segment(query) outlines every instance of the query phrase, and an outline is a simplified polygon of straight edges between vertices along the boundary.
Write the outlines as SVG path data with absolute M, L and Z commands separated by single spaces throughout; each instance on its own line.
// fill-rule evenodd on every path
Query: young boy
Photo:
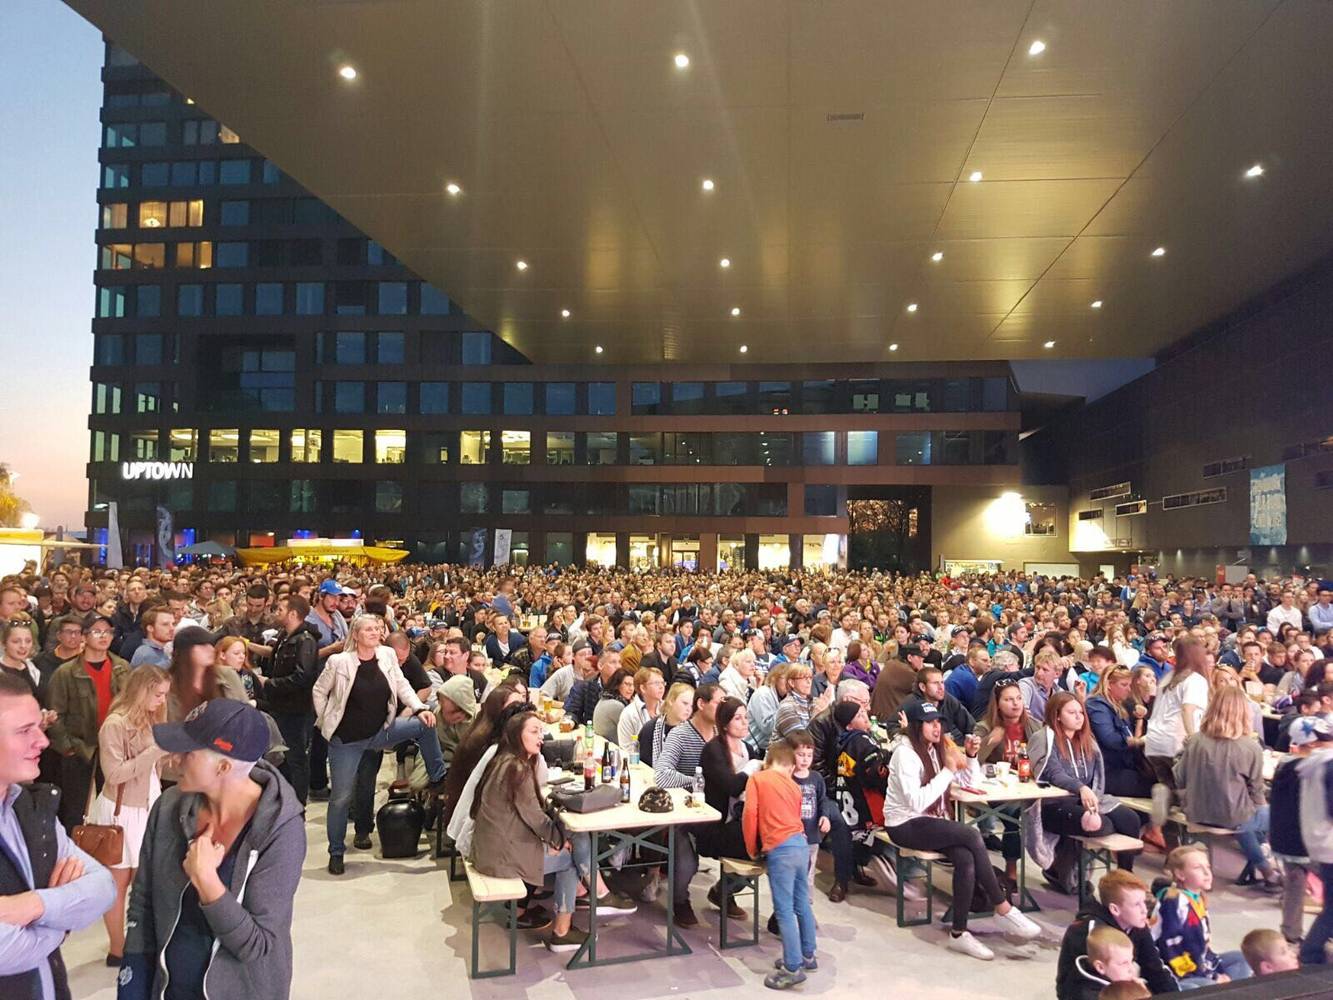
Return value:
M 849 883 L 853 876 L 852 846 L 850 832 L 828 791 L 822 775 L 812 770 L 815 750 L 813 737 L 805 730 L 794 730 L 783 739 L 792 747 L 795 757 L 793 778 L 800 788 L 802 796 L 801 817 L 809 847 L 808 885 L 813 890 L 819 847 L 825 837 L 829 838 L 835 866 L 835 881 L 828 894 L 829 900 L 836 903 L 846 900 Z
M 1087 954 L 1078 957 L 1075 961 L 1076 986 L 1071 995 L 1081 1000 L 1097 1000 L 1104 987 L 1115 982 L 1134 981 L 1138 979 L 1138 969 L 1134 959 L 1134 946 L 1130 939 L 1123 931 L 1108 925 L 1099 925 L 1089 932 L 1087 939 Z
M 1241 951 L 1255 976 L 1262 976 L 1280 972 L 1295 970 L 1300 966 L 1295 950 L 1282 933 L 1276 930 L 1263 928 L 1252 930 L 1241 941 Z
M 806 980 L 805 972 L 816 969 L 816 930 L 807 881 L 809 860 L 808 846 L 801 818 L 801 790 L 792 778 L 796 757 L 789 744 L 777 739 L 769 747 L 765 769 L 750 776 L 746 786 L 742 825 L 746 846 L 752 858 L 765 853 L 774 910 L 781 930 L 783 957 L 777 961 L 775 970 L 764 979 L 765 986 L 772 989 L 787 989 Z
M 1178 846 L 1168 854 L 1164 868 L 1173 882 L 1158 892 L 1160 919 L 1153 931 L 1162 959 L 1186 988 L 1194 988 L 1251 977 L 1252 972 L 1239 950 L 1217 954 L 1211 949 L 1209 920 L 1207 912 L 1207 893 L 1212 887 L 1213 876 L 1206 847 L 1200 843 Z
M 1087 994 L 1082 990 L 1080 964 L 1089 954 L 1088 940 L 1091 933 L 1101 927 L 1116 929 L 1127 935 L 1133 947 L 1133 957 L 1139 968 L 1139 974 L 1154 994 L 1174 992 L 1178 989 L 1175 976 L 1163 963 L 1149 926 L 1149 887 L 1131 872 L 1117 869 L 1108 873 L 1099 880 L 1096 900 L 1091 899 L 1080 909 L 1078 916 L 1065 933 L 1058 962 L 1056 993 L 1058 1000 L 1070 1000 Z

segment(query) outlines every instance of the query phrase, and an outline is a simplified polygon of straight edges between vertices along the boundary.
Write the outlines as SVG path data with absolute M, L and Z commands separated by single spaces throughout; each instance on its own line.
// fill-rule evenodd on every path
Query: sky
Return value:
M 0 0 L 5 10 L 0 27 L 0 163 L 0 219 L 9 238 L 0 240 L 0 397 L 0 460 L 20 475 L 15 486 L 49 530 L 59 525 L 81 528 L 86 499 L 87 419 L 90 406 L 91 319 L 94 298 L 92 275 L 94 266 L 102 47 L 100 33 L 58 0 Z M 1014 363 L 1015 376 L 1021 389 L 1097 397 L 1146 372 L 1152 362 L 1134 360 L 1109 362 L 1035 361 Z

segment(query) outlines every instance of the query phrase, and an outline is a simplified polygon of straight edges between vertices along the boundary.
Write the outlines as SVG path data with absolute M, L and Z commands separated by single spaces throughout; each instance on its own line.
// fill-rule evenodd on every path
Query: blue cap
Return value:
M 327 595 L 340 596 L 351 593 L 340 586 L 336 580 L 330 578 L 325 580 L 320 584 L 319 591 L 320 595 Z
M 153 737 L 158 746 L 170 753 L 187 753 L 195 750 L 208 749 L 240 761 L 256 762 L 268 751 L 270 744 L 269 730 L 262 713 L 245 702 L 220 697 L 194 708 L 183 722 L 153 725 Z

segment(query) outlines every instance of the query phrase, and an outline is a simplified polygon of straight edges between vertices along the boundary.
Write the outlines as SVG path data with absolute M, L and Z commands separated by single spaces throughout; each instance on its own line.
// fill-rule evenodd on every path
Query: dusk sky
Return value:
M 0 241 L 0 301 L 3 305 L 3 364 L 0 368 L 0 399 L 4 399 L 0 460 L 19 474 L 17 487 L 48 529 L 60 524 L 80 529 L 86 501 L 85 465 L 88 452 L 89 368 L 92 352 L 93 275 L 102 43 L 98 32 L 58 0 L 4 0 L 4 27 L 0 34 L 0 84 L 6 97 L 0 113 L 0 213 L 8 238 Z M 1150 362 L 1037 362 L 1015 363 L 1015 376 L 1024 390 L 1098 396 L 1145 372 Z

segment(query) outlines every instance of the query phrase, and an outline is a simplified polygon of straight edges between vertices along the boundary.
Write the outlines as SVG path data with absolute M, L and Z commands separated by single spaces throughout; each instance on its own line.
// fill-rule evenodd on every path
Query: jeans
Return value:
M 1309 869 L 1305 863 L 1287 858 L 1283 858 L 1284 868 L 1284 882 L 1282 900 L 1282 916 L 1281 929 L 1283 934 L 1290 941 L 1302 939 L 1304 935 L 1304 906 Z
M 365 750 L 362 755 L 357 767 L 354 790 L 350 812 L 355 835 L 367 837 L 374 831 L 374 802 L 376 783 L 382 761 L 382 750 Z
M 677 827 L 674 836 L 674 879 L 672 889 L 674 906 L 690 905 L 689 890 L 690 883 L 699 868 L 698 854 L 691 836 L 683 827 Z
M 1302 943 L 1300 951 L 1300 960 L 1302 965 L 1313 964 L 1326 964 L 1325 946 L 1333 931 L 1333 864 L 1321 863 L 1319 867 L 1319 873 L 1325 888 L 1323 909 L 1314 921 Z
M 809 849 L 804 833 L 794 834 L 767 854 L 766 864 L 775 916 L 781 929 L 784 965 L 789 972 L 800 970 L 804 960 L 814 958 L 816 946 L 816 926 L 810 898 L 807 876 L 809 861 Z
M 301 804 L 306 805 L 310 783 L 310 745 L 314 719 L 313 712 L 295 713 L 273 713 L 273 718 L 288 748 L 280 771 L 292 786 Z
M 854 872 L 853 845 L 850 830 L 840 813 L 834 813 L 830 818 L 830 831 L 824 836 L 834 859 L 835 881 L 845 885 L 850 882 Z
M 327 763 L 328 755 L 328 744 L 317 725 L 313 725 L 311 730 L 309 760 L 309 789 L 326 790 L 329 786 L 328 767 Z
M 570 850 L 561 850 L 558 854 L 543 853 L 543 870 L 546 875 L 555 875 L 553 901 L 556 914 L 573 913 L 575 909 L 578 884 L 581 877 L 593 884 L 589 876 L 590 845 L 586 835 L 572 837 Z
M 1257 808 L 1252 817 L 1236 829 L 1236 840 L 1248 862 L 1258 868 L 1265 868 L 1272 863 L 1271 858 L 1266 855 L 1264 849 L 1268 839 L 1269 823 L 1269 805 L 1264 805 Z
M 1253 973 L 1240 950 L 1233 950 L 1219 954 L 1219 972 L 1225 974 L 1233 981 L 1251 978 Z M 1216 985 L 1216 981 L 1202 976 L 1188 976 L 1181 979 L 1179 983 L 1181 990 L 1191 990 Z
M 369 739 L 344 743 L 336 736 L 327 744 L 331 779 L 331 790 L 327 821 L 330 857 L 341 857 L 345 852 L 345 838 L 348 816 L 357 786 L 357 778 L 365 751 L 370 750 L 378 751 L 390 748 L 406 740 L 417 741 L 432 781 L 441 780 L 446 769 L 435 728 L 426 726 L 418 717 L 398 718 Z

